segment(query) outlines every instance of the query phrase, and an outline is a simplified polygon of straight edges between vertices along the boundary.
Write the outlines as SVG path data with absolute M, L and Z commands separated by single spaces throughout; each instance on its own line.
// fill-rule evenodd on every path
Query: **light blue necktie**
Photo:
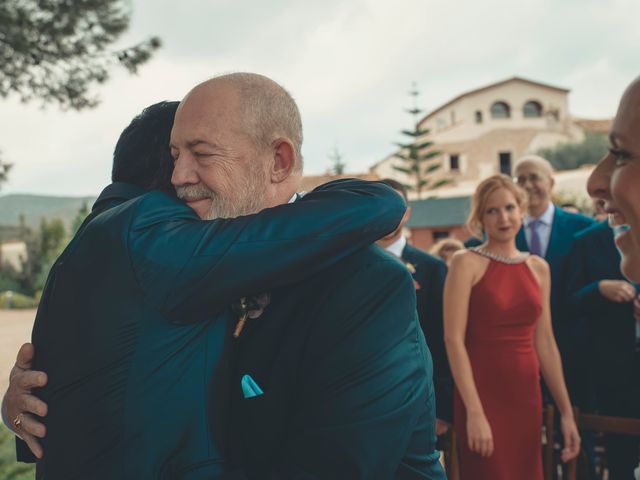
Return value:
M 530 252 L 543 258 L 542 246 L 539 231 L 539 227 L 542 223 L 542 221 L 538 219 L 529 223 L 530 233 L 530 241 L 529 248 Z

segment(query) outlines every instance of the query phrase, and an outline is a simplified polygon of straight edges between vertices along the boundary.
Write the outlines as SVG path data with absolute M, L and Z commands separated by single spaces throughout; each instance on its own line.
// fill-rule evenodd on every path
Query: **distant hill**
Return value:
M 42 218 L 50 219 L 55 218 L 60 218 L 68 229 L 70 227 L 76 215 L 85 201 L 90 209 L 96 197 L 62 197 L 26 194 L 8 194 L 0 197 L 0 225 L 12 227 L 11 226 L 20 226 L 20 214 L 24 215 L 26 227 L 38 228 Z

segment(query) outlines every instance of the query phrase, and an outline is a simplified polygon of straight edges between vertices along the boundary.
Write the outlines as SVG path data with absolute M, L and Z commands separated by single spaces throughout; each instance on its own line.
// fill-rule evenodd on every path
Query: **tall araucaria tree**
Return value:
M 408 178 L 410 183 L 405 186 L 409 189 L 416 192 L 417 196 L 421 199 L 422 192 L 435 189 L 451 181 L 445 178 L 434 179 L 432 174 L 442 167 L 442 163 L 435 160 L 442 152 L 433 149 L 434 142 L 428 139 L 429 129 L 420 128 L 418 115 L 424 112 L 417 106 L 419 93 L 414 82 L 409 94 L 413 99 L 413 106 L 405 110 L 413 116 L 414 130 L 402 130 L 402 134 L 408 137 L 406 142 L 397 142 L 396 144 L 401 150 L 393 156 L 403 162 L 399 165 L 392 165 L 394 170 L 404 173 Z
M 343 155 L 336 146 L 330 153 L 329 157 L 332 163 L 330 171 L 335 175 L 343 175 L 346 168 L 346 164 L 343 160 Z

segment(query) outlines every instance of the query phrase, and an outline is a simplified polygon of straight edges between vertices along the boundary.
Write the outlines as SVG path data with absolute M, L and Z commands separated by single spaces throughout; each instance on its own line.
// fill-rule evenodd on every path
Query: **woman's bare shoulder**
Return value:
M 463 269 L 470 269 L 474 270 L 482 267 L 486 262 L 487 264 L 487 259 L 468 249 L 462 249 L 454 253 L 452 257 L 450 269 L 454 268 Z
M 541 257 L 537 255 L 530 255 L 527 261 L 528 265 L 534 270 L 540 274 L 545 275 L 549 273 L 549 266 L 546 260 Z

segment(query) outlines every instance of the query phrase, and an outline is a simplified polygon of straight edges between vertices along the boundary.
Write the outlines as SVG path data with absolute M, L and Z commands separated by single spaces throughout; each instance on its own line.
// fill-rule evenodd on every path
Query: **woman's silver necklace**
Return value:
M 482 246 L 478 246 L 469 248 L 469 250 L 486 257 L 497 261 L 502 263 L 511 264 L 516 264 L 524 262 L 531 254 L 528 252 L 519 252 L 519 254 L 513 257 L 504 256 L 487 250 Z

